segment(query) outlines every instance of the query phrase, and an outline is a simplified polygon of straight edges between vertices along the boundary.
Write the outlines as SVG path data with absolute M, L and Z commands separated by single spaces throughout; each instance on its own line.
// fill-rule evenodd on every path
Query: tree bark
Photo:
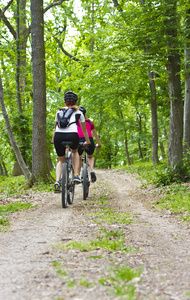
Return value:
M 158 164 L 159 160 L 158 159 L 158 131 L 157 114 L 157 110 L 156 95 L 156 91 L 154 79 L 154 73 L 149 70 L 148 74 L 149 80 L 150 89 L 151 93 L 151 112 L 152 130 L 152 157 L 153 163 L 154 165 Z
M 168 75 L 168 82 L 170 102 L 170 113 L 169 136 L 168 162 L 168 163 L 172 168 L 181 163 L 182 157 L 182 149 L 183 127 L 183 106 L 181 89 L 180 74 L 180 64 L 181 66 L 180 56 L 177 37 L 177 0 L 165 0 L 166 8 L 166 15 L 167 19 L 165 23 L 166 27 L 166 31 L 168 54 L 168 61 L 167 65 Z
M 25 163 L 18 146 L 15 138 L 13 134 L 9 120 L 7 113 L 6 108 L 4 104 L 3 93 L 3 89 L 1 77 L 0 75 L 0 97 L 1 107 L 3 114 L 3 115 L 6 125 L 7 130 L 10 140 L 12 146 L 15 154 L 17 158 L 17 160 L 21 168 L 26 179 L 29 179 L 30 177 L 30 173 Z
M 33 124 L 32 147 L 32 177 L 33 181 L 37 181 L 41 179 L 48 182 L 50 173 L 49 173 L 47 161 L 46 131 L 46 82 L 45 59 L 44 34 L 43 4 L 43 0 L 31 0 L 31 24 L 32 46 L 32 53 L 33 75 Z
M 186 70 L 185 79 L 185 92 L 184 111 L 184 131 L 183 135 L 184 145 L 184 153 L 188 151 L 189 151 L 190 147 L 190 70 L 189 72 L 190 68 L 190 34 L 189 32 L 190 28 L 190 9 L 188 9 L 186 15 L 186 27 L 187 35 L 186 39 L 187 39 L 186 43 L 185 58 L 185 66 Z

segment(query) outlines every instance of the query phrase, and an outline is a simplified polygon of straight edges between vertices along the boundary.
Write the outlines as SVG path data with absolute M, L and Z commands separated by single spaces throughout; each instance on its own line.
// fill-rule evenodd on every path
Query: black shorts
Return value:
M 94 153 L 95 147 L 94 141 L 92 137 L 89 137 L 90 141 L 90 145 L 88 146 L 88 150 L 86 151 L 88 155 L 92 155 Z M 83 155 L 82 154 L 84 150 L 83 150 L 79 148 L 78 151 L 79 155 Z M 85 142 L 85 138 L 83 137 L 81 138 L 79 138 L 79 142 Z
M 54 138 L 54 144 L 56 152 L 58 156 L 64 156 L 65 154 L 65 147 L 62 145 L 61 144 L 62 141 L 69 141 L 73 142 L 73 145 L 71 147 L 72 150 L 76 150 L 78 148 L 79 140 L 78 133 L 64 133 L 56 132 Z

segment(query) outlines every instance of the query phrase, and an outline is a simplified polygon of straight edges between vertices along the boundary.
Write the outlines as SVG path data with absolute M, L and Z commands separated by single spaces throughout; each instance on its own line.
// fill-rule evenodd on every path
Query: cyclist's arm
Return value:
M 83 133 L 86 140 L 86 144 L 90 144 L 90 142 L 86 127 L 86 122 L 80 122 Z
M 56 126 L 58 122 L 55 122 L 55 128 L 53 134 L 51 143 L 54 144 L 54 138 L 55 134 Z
M 98 135 L 95 129 L 94 129 L 91 131 L 95 138 L 97 142 L 97 143 L 96 147 L 99 148 L 97 147 L 101 147 L 101 143 Z

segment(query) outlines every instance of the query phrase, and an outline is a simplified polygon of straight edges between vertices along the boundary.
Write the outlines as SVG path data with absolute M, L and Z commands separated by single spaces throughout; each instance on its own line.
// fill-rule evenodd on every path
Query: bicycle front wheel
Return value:
M 88 198 L 89 190 L 89 178 L 87 164 L 84 163 L 83 166 L 83 180 L 82 184 L 83 192 L 83 200 L 86 200 L 87 196 Z
M 67 163 L 65 163 L 63 164 L 62 179 L 62 207 L 65 208 L 67 207 L 68 195 L 68 167 Z
M 70 165 L 69 168 L 68 184 L 68 203 L 71 205 L 73 203 L 74 197 L 75 184 L 74 183 L 74 173 L 72 165 Z

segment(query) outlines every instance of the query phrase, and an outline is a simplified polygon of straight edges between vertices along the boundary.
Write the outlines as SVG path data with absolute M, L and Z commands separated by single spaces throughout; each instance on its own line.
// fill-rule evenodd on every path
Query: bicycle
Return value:
M 84 146 L 83 143 L 78 146 L 83 150 L 84 150 L 82 158 L 82 162 L 83 162 L 81 169 L 81 176 L 82 186 L 83 196 L 83 200 L 86 200 L 89 194 L 90 181 L 89 178 L 89 167 L 87 158 L 87 154 L 86 151 L 88 150 L 88 146 Z
M 67 203 L 71 205 L 73 203 L 74 197 L 75 186 L 74 181 L 74 170 L 73 170 L 71 154 L 70 147 L 72 144 L 72 142 L 68 141 L 63 141 L 61 144 L 66 147 L 65 152 L 65 156 L 66 160 L 63 164 L 62 176 L 61 180 L 62 192 L 62 207 L 65 208 L 67 207 Z

